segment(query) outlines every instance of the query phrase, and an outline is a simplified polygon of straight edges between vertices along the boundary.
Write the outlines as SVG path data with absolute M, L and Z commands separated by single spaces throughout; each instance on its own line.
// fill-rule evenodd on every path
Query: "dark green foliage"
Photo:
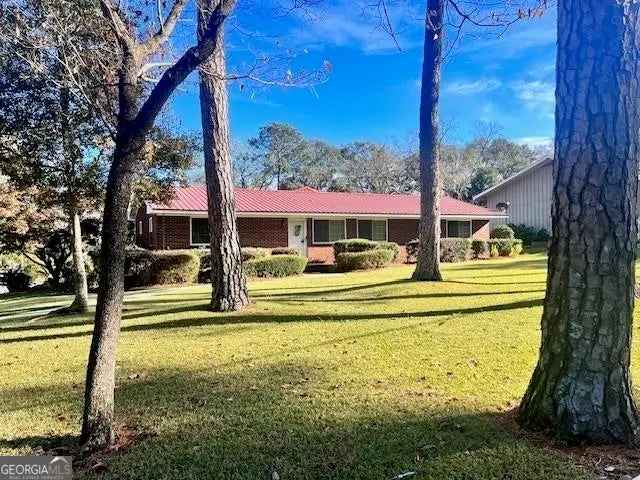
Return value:
M 514 239 L 515 237 L 513 229 L 507 225 L 498 225 L 490 232 L 490 238 L 495 239 Z
M 341 272 L 346 272 L 356 270 L 364 270 L 380 268 L 392 262 L 394 254 L 393 250 L 381 248 L 357 252 L 344 252 L 337 255 L 336 260 L 337 270 Z
M 307 258 L 297 255 L 277 255 L 258 258 L 246 261 L 243 264 L 244 274 L 249 277 L 257 277 L 272 278 L 283 277 L 301 274 L 305 270 L 307 263 Z
M 297 248 L 291 247 L 276 247 L 271 250 L 271 255 L 300 255 L 300 253 Z
M 390 251 L 393 253 L 392 262 L 395 262 L 398 258 L 400 254 L 400 249 L 398 244 L 394 242 L 380 241 L 378 243 L 377 241 L 378 248 L 385 249 Z
M 549 240 L 550 236 L 549 232 L 545 228 L 539 229 L 534 228 L 536 227 L 531 227 L 524 224 L 509 224 L 509 227 L 511 227 L 514 233 L 515 238 L 521 239 L 524 246 L 530 246 L 534 242 L 545 242 Z
M 376 242 L 366 239 L 354 238 L 356 239 L 352 239 L 342 240 L 333 243 L 334 254 L 337 258 L 338 254 L 350 252 L 351 253 L 356 252 L 360 252 L 377 249 L 379 246 L 378 242 Z
M 18 265 L 18 266 L 9 267 L 2 275 L 2 281 L 9 291 L 10 292 L 23 292 L 28 290 L 32 283 L 32 277 L 27 270 Z
M 453 263 L 467 260 L 471 255 L 471 239 L 465 238 L 455 239 L 441 239 L 440 246 L 440 262 Z
M 471 243 L 471 249 L 473 253 L 474 258 L 481 258 L 485 256 L 489 253 L 489 246 L 487 241 L 474 239 Z
M 270 255 L 269 249 L 257 247 L 243 247 L 241 250 L 242 262 L 246 261 L 261 258 L 266 257 Z
M 161 251 L 157 252 L 144 250 L 128 250 L 125 267 L 125 275 L 128 287 L 137 286 L 144 286 L 193 283 L 197 280 L 200 267 L 200 256 L 191 251 Z

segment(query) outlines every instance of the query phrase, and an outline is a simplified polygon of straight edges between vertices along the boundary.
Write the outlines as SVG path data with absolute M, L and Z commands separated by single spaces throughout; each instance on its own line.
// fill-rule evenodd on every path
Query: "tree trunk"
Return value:
M 614 0 L 561 0 L 558 4 L 558 34 L 553 222 L 546 295 L 542 320 L 542 338 L 539 360 L 520 408 L 519 419 L 524 426 L 531 428 L 550 428 L 558 435 L 567 439 L 603 444 L 614 443 L 637 443 L 638 414 L 633 400 L 629 372 L 632 318 L 634 306 L 637 177 L 640 122 L 637 100 L 640 96 L 638 40 L 639 4 Z
M 242 309 L 249 303 L 245 278 L 243 273 L 239 238 L 237 230 L 233 181 L 229 139 L 228 102 L 225 75 L 226 75 L 223 30 L 219 30 L 216 49 L 200 69 L 200 99 L 203 133 L 205 172 L 207 185 L 211 259 L 211 272 L 212 288 L 211 309 L 215 311 L 234 311 Z M 199 11 L 200 36 L 208 18 L 206 11 Z
M 425 38 L 422 75 L 420 115 L 419 123 L 420 127 L 419 139 L 421 212 L 419 236 L 419 245 L 416 268 L 412 279 L 422 281 L 442 281 L 439 265 L 440 261 L 440 209 L 441 187 L 439 160 L 439 122 L 438 113 L 442 57 L 444 4 L 446 0 L 428 0 L 425 27 Z
M 81 444 L 90 450 L 96 450 L 109 445 L 114 440 L 113 421 L 116 356 L 117 341 L 119 336 L 124 288 L 124 271 L 128 224 L 127 213 L 135 169 L 144 150 L 144 140 L 147 132 L 136 129 L 132 122 L 135 117 L 139 91 L 136 83 L 138 67 L 134 58 L 128 57 L 124 62 L 120 76 L 118 135 L 107 183 L 103 220 L 100 264 L 100 278 L 93 335 L 88 359 Z
M 103 222 L 100 276 L 100 282 L 96 308 L 95 323 L 89 357 L 85 390 L 85 403 L 81 443 L 91 450 L 99 449 L 112 443 L 114 439 L 113 420 L 116 355 L 116 348 L 119 335 L 124 291 L 124 277 L 125 255 L 128 227 L 127 211 L 134 174 L 134 166 L 142 150 L 143 140 L 136 140 L 131 142 L 120 141 L 116 146 L 113 162 L 108 180 Z
M 75 298 L 73 302 L 68 309 L 70 311 L 84 313 L 88 311 L 88 293 L 87 278 L 84 260 L 83 246 L 81 232 L 80 215 L 75 207 L 71 207 L 70 222 L 72 229 L 72 248 L 73 270 L 73 282 Z

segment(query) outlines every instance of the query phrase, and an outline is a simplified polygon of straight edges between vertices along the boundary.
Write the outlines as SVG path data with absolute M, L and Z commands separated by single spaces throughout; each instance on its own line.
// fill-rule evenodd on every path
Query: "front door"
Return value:
M 295 248 L 299 251 L 301 255 L 306 256 L 306 219 L 288 219 L 288 246 Z

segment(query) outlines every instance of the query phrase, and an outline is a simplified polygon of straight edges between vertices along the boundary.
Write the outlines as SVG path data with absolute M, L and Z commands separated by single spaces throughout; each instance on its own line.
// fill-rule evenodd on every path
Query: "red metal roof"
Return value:
M 324 192 L 305 187 L 295 190 L 262 190 L 235 188 L 236 209 L 237 213 L 302 214 L 371 215 L 408 216 L 419 216 L 420 212 L 419 194 L 391 194 Z M 206 186 L 191 186 L 178 189 L 174 198 L 165 205 L 149 205 L 153 210 L 191 212 L 206 212 L 207 208 Z M 450 216 L 499 217 L 505 216 L 500 212 L 443 195 L 441 202 L 441 215 Z

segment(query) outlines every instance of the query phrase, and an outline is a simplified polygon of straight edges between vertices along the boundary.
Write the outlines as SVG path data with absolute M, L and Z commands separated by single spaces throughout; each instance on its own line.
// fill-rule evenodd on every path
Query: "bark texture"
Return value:
M 439 160 L 439 102 L 442 56 L 443 37 L 444 33 L 443 26 L 444 5 L 446 0 L 428 0 L 426 15 L 424 51 L 422 72 L 419 143 L 420 171 L 421 213 L 419 232 L 419 247 L 416 268 L 413 274 L 413 279 L 423 281 L 442 281 L 439 256 L 440 244 L 440 209 L 441 187 Z
M 70 215 L 70 223 L 72 227 L 72 249 L 73 271 L 73 283 L 75 296 L 74 300 L 69 308 L 70 311 L 84 313 L 88 311 L 88 293 L 87 278 L 84 260 L 83 246 L 81 232 L 80 216 L 76 208 L 72 208 Z
M 204 159 L 208 198 L 208 213 L 210 237 L 212 291 L 211 309 L 215 311 L 236 311 L 242 309 L 249 303 L 245 279 L 242 269 L 242 262 L 239 237 L 237 231 L 231 157 L 230 152 L 227 87 L 225 78 L 226 72 L 223 31 L 219 31 L 216 49 L 206 62 L 200 67 L 200 100 L 203 134 Z M 202 7 L 199 13 L 199 35 L 207 23 L 208 12 Z
M 637 443 L 638 415 L 633 399 L 629 374 L 632 317 L 634 306 L 637 177 L 640 122 L 639 113 L 639 4 L 614 0 L 559 0 L 558 5 L 558 38 L 553 223 L 546 296 L 542 320 L 542 341 L 538 363 L 520 408 L 519 418 L 524 427 L 549 428 L 563 438 L 600 444 L 617 443 Z

